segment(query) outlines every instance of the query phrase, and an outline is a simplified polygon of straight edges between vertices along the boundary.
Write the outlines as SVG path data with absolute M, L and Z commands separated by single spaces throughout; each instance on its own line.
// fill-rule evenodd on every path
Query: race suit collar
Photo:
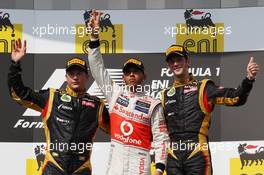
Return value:
M 190 72 L 189 77 L 189 78 L 183 81 L 177 80 L 175 80 L 173 85 L 174 85 L 175 88 L 186 85 L 187 84 L 192 83 L 194 80 L 195 82 L 195 80 L 192 74 Z
M 66 90 L 67 94 L 71 95 L 70 96 L 77 97 L 84 96 L 82 95 L 86 94 L 86 90 L 82 92 L 76 92 L 69 87 L 67 85 Z
M 131 97 L 138 96 L 144 96 L 145 94 L 143 91 L 141 92 L 142 91 L 138 92 L 133 92 L 126 89 L 125 88 L 123 92 L 126 94 Z

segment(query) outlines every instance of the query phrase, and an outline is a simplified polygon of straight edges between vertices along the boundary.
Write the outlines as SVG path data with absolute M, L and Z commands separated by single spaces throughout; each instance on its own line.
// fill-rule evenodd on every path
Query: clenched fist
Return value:
M 99 11 L 97 11 L 94 9 L 93 9 L 90 15 L 90 19 L 87 26 L 91 29 L 91 39 L 98 39 L 100 24 L 100 20 L 101 16 L 103 13 Z

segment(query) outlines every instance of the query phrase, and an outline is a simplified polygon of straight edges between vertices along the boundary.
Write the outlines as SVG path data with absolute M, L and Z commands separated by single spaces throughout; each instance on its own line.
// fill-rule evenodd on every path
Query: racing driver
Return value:
M 220 86 L 216 86 L 214 82 L 208 79 L 204 79 L 201 81 L 196 80 L 188 71 L 190 60 L 188 53 L 184 47 L 179 45 L 173 45 L 166 50 L 166 60 L 169 68 L 174 74 L 175 80 L 173 86 L 163 91 L 162 96 L 162 103 L 164 110 L 167 125 L 171 142 L 167 163 L 166 171 L 168 175 L 212 175 L 212 166 L 210 152 L 208 142 L 208 133 L 211 117 L 211 113 L 216 105 L 239 106 L 245 104 L 250 91 L 251 91 L 254 80 L 259 69 L 258 63 L 257 65 L 252 57 L 247 67 L 247 76 L 238 88 L 225 88 Z M 186 145 L 181 147 L 178 145 Z
M 123 71 L 123 79 L 125 83 L 125 88 L 123 88 L 113 82 L 104 66 L 102 56 L 100 52 L 99 45 L 100 45 L 98 35 L 95 30 L 95 29 L 99 27 L 99 20 L 102 13 L 93 10 L 91 16 L 88 26 L 90 26 L 92 30 L 91 35 L 91 41 L 89 44 L 89 52 L 88 59 L 92 75 L 103 92 L 109 105 L 111 133 L 111 140 L 110 157 L 107 172 L 108 175 L 138 175 L 142 174 L 146 175 L 150 175 L 150 155 L 151 141 L 153 141 L 155 156 L 156 175 L 161 175 L 165 168 L 167 153 L 167 144 L 169 139 L 166 127 L 164 116 L 162 109 L 161 102 L 145 95 L 144 92 L 140 92 L 138 89 L 142 90 L 141 86 L 146 78 L 143 63 L 137 59 L 132 58 L 127 60 L 124 64 Z
M 24 107 L 36 110 L 42 113 L 42 118 L 44 125 L 47 146 L 47 150 L 42 173 L 44 175 L 91 175 L 91 169 L 90 158 L 93 140 L 99 125 L 104 131 L 110 131 L 109 126 L 110 120 L 108 112 L 104 104 L 101 100 L 86 93 L 86 84 L 89 78 L 86 62 L 79 58 L 73 58 L 68 61 L 66 67 L 66 77 L 67 85 L 66 89 L 54 89 L 50 88 L 45 90 L 35 91 L 25 86 L 22 81 L 21 74 L 22 70 L 20 64 L 21 59 L 26 55 L 26 41 L 24 41 L 24 47 L 19 39 L 13 48 L 11 56 L 11 64 L 8 76 L 8 84 L 11 96 L 14 100 Z

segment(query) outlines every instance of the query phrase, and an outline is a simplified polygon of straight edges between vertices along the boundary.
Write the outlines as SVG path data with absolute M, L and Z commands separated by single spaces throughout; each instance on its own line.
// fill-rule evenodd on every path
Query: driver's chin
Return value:
M 181 76 L 183 73 L 183 69 L 179 69 L 181 70 L 174 70 L 175 77 L 176 76 Z
M 82 88 L 81 89 L 80 85 L 71 85 L 70 88 L 75 91 L 77 92 L 81 90 Z
M 132 87 L 137 86 L 137 83 L 136 82 L 130 83 L 130 82 L 125 85 Z

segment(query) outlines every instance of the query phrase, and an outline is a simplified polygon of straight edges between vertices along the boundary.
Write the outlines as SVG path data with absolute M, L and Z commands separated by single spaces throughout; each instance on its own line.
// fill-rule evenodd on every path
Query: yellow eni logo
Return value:
M 26 175 L 41 175 L 42 173 L 42 169 L 44 165 L 45 155 L 45 146 L 43 145 L 37 145 L 34 149 L 34 154 L 35 152 L 36 159 L 27 159 L 26 162 Z
M 155 164 L 154 162 L 151 162 L 151 175 L 156 175 L 156 171 Z M 165 172 L 161 175 L 167 175 L 166 171 L 163 171 Z
M 226 32 L 224 27 L 224 23 L 213 23 L 212 19 L 211 18 L 211 13 L 207 13 L 191 9 L 185 11 L 184 16 L 186 23 L 176 24 L 176 44 L 182 45 L 188 49 L 188 51 L 200 53 L 213 52 L 224 52 L 224 35 L 227 31 Z M 232 31 L 228 31 L 229 33 Z
M 18 38 L 22 38 L 22 25 L 20 24 L 12 24 L 12 22 L 10 20 L 10 15 L 11 14 L 7 13 L 0 12 L 0 53 L 11 53 L 12 47 L 15 42 Z
M 230 159 L 230 175 L 264 175 L 264 147 L 255 146 L 255 145 L 240 144 L 238 147 L 238 151 L 240 156 L 240 158 L 234 158 Z
M 100 47 L 101 53 L 122 53 L 123 51 L 123 25 L 121 24 L 117 24 L 113 25 L 110 19 L 110 14 L 105 14 L 100 20 L 100 28 L 98 28 L 98 30 L 100 37 Z M 85 25 L 78 24 L 77 26 L 76 24 L 76 47 L 75 49 L 76 53 L 88 53 L 88 46 L 90 41 L 89 28 L 87 31 Z M 90 20 L 89 19 L 91 11 L 86 11 L 84 15 L 87 16 L 86 22 Z
M 248 166 L 242 169 L 241 168 L 241 160 L 238 158 L 232 158 L 230 161 L 230 175 L 264 175 L 264 164 L 261 165 L 261 163 L 259 160 L 258 165 L 255 164 L 258 162 L 254 162 L 251 166 L 250 164 L 251 164 L 253 160 L 249 161 Z
M 42 167 L 43 169 L 42 165 L 38 170 L 38 164 L 36 159 L 27 159 L 26 162 L 26 175 L 41 175 L 42 173 Z

